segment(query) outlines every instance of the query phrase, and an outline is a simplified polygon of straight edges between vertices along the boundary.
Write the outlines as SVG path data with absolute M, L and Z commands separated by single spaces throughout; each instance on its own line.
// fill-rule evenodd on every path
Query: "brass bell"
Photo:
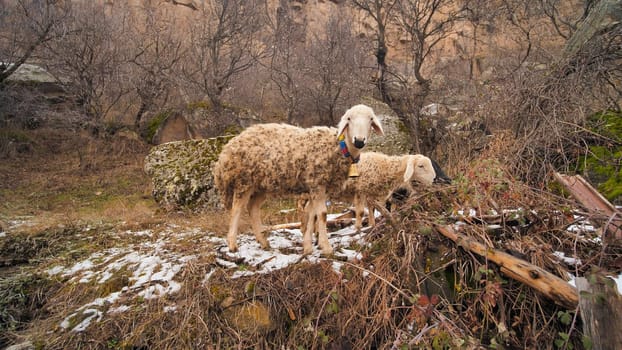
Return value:
M 351 163 L 349 167 L 348 173 L 348 177 L 359 177 L 360 174 L 359 173 L 356 163 Z

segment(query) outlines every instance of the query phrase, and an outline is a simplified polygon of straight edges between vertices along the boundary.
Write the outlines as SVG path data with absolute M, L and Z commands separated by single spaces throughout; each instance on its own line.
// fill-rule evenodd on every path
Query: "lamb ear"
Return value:
M 336 135 L 340 135 L 344 133 L 346 128 L 347 128 L 349 122 L 349 118 L 348 118 L 344 115 L 341 119 L 338 125 L 338 134 Z
M 407 166 L 404 175 L 404 182 L 409 182 L 414 173 L 415 169 L 416 158 L 410 155 L 407 159 Z
M 384 136 L 384 132 L 381 125 L 380 121 L 377 116 L 374 115 L 372 119 L 372 127 L 375 132 L 379 135 Z

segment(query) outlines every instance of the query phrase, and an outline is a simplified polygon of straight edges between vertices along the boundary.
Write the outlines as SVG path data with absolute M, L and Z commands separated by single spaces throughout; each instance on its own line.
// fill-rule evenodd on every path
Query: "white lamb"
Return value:
M 326 189 L 337 184 L 343 184 L 348 178 L 348 170 L 352 163 L 358 161 L 360 149 L 364 147 L 373 129 L 383 136 L 381 124 L 371 108 L 364 105 L 356 105 L 344 113 L 336 129 L 325 127 L 301 128 L 283 124 L 260 124 L 249 127 L 225 145 L 213 170 L 215 185 L 221 196 L 225 208 L 230 208 L 231 216 L 227 239 L 229 251 L 237 251 L 237 244 L 236 240 L 241 212 L 246 206 L 250 214 L 252 229 L 258 241 L 264 249 L 269 248 L 269 243 L 263 235 L 260 211 L 260 207 L 268 195 L 280 195 L 305 194 L 309 200 L 306 212 L 309 225 L 304 231 L 303 240 L 303 254 L 312 254 L 312 233 L 317 219 L 318 242 L 323 254 L 332 254 L 333 250 L 328 240 L 326 232 Z
M 431 160 L 427 157 L 422 155 L 411 155 L 391 156 L 375 152 L 363 152 L 358 165 L 360 177 L 348 179 L 342 186 L 329 186 L 327 191 L 330 198 L 352 202 L 355 207 L 355 228 L 359 231 L 362 227 L 362 216 L 366 205 L 369 213 L 369 226 L 375 226 L 374 210 L 377 201 L 384 201 L 396 189 L 402 187 L 411 188 L 411 182 L 416 181 L 424 185 L 430 185 L 436 180 L 437 175 Z M 298 207 L 303 209 L 302 227 L 306 226 L 306 199 L 303 195 Z

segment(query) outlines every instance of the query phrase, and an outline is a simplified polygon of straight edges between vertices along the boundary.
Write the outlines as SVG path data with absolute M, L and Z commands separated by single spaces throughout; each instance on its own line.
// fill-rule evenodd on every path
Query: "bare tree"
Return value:
M 393 14 L 393 10 L 398 1 L 394 0 L 385 1 L 383 0 L 352 0 L 354 6 L 359 9 L 367 16 L 372 19 L 375 26 L 375 36 L 376 46 L 374 54 L 377 61 L 378 71 L 375 78 L 375 82 L 384 102 L 390 104 L 392 99 L 388 91 L 387 84 L 388 76 L 387 78 L 388 66 L 386 60 L 388 52 L 387 41 L 387 27 L 390 25 Z
M 114 8 L 111 14 L 106 13 L 104 5 L 97 2 L 87 1 L 73 4 L 71 14 L 64 23 L 62 28 L 57 29 L 54 40 L 47 42 L 45 46 L 51 56 L 49 65 L 52 72 L 66 80 L 70 81 L 69 90 L 76 95 L 79 103 L 83 107 L 86 114 L 99 120 L 107 116 L 110 112 L 130 90 L 124 75 L 124 69 L 127 61 L 125 43 L 128 27 L 128 13 L 124 7 Z
M 436 46 L 451 34 L 454 23 L 464 17 L 464 9 L 450 0 L 400 0 L 387 2 L 378 0 L 353 0 L 354 5 L 372 18 L 376 26 L 377 46 L 375 54 L 378 64 L 379 70 L 377 86 L 383 99 L 406 125 L 411 134 L 413 147 L 417 152 L 430 152 L 434 145 L 428 144 L 422 149 L 419 130 L 420 112 L 426 98 L 430 92 L 430 79 L 424 75 L 422 69 Z M 410 43 L 410 62 L 409 69 L 404 75 L 394 69 L 390 69 L 386 61 L 388 49 L 386 45 L 386 27 L 393 24 L 397 25 L 409 35 Z
M 39 46 L 51 38 L 53 28 L 61 23 L 67 12 L 67 6 L 64 1 L 54 0 L 39 1 L 35 0 L 21 0 L 13 1 L 1 0 L 0 5 L 0 82 L 5 80 L 30 58 Z
M 304 56 L 305 52 L 304 44 L 306 32 L 306 26 L 295 22 L 290 11 L 288 1 L 284 0 L 280 0 L 276 13 L 276 18 L 272 26 L 274 32 L 272 48 L 269 63 L 270 79 L 275 84 L 279 94 L 285 103 L 286 115 L 287 121 L 291 124 L 295 124 L 302 121 L 302 115 L 300 106 L 303 94 L 303 88 L 304 84 L 303 79 L 304 62 L 301 58 Z
M 588 121 L 591 116 L 606 110 L 620 110 L 619 102 L 621 97 L 622 28 L 619 21 L 606 21 L 621 13 L 618 6 L 610 6 L 620 0 L 600 0 L 586 5 L 587 13 L 578 12 L 579 23 L 570 22 L 561 33 L 569 39 L 560 45 L 555 55 L 545 62 L 550 63 L 534 69 L 526 65 L 519 66 L 506 80 L 497 86 L 497 96 L 491 100 L 491 105 L 500 116 L 500 124 L 512 132 L 512 141 L 507 148 L 500 150 L 501 156 L 516 176 L 534 185 L 541 185 L 550 179 L 550 170 L 567 171 L 576 171 L 580 157 L 591 153 L 589 145 L 598 144 L 614 145 L 617 141 L 589 130 Z M 559 8 L 533 14 L 533 9 L 521 9 L 520 15 L 532 13 L 531 18 L 508 18 L 534 34 L 536 29 L 531 22 L 548 17 L 550 13 L 558 13 Z M 531 58 L 548 58 L 535 50 L 541 45 L 531 36 L 532 49 Z M 596 30 L 595 23 L 601 27 Z M 551 26 L 557 25 L 551 20 Z
M 217 0 L 203 3 L 201 8 L 193 13 L 192 22 L 190 26 L 190 45 L 183 68 L 184 79 L 193 87 L 208 97 L 215 111 L 219 111 L 222 106 L 222 95 L 225 89 L 229 87 L 232 78 L 246 71 L 254 65 L 259 56 L 263 56 L 264 48 L 260 40 L 260 29 L 262 28 L 263 14 L 260 0 Z
M 549 18 L 552 25 L 556 33 L 564 39 L 568 39 L 570 36 L 576 29 L 577 22 L 578 18 L 574 19 L 566 17 L 560 10 L 561 0 L 540 0 L 539 5 L 545 15 Z M 585 9 L 586 11 L 588 7 L 586 5 Z
M 130 69 L 129 79 L 139 100 L 139 106 L 134 118 L 134 125 L 137 130 L 146 111 L 159 109 L 166 104 L 171 93 L 174 88 L 176 80 L 174 76 L 177 71 L 178 64 L 184 53 L 181 39 L 177 33 L 179 26 L 174 12 L 165 7 L 155 6 L 148 2 L 141 7 L 140 21 L 136 19 L 131 29 L 133 33 L 130 37 L 131 45 L 129 49 L 133 51 L 129 57 Z
M 464 14 L 466 23 L 470 24 L 471 28 L 470 34 L 466 34 L 466 31 L 463 31 L 459 34 L 470 42 L 470 46 L 468 53 L 470 61 L 469 74 L 469 80 L 477 79 L 480 72 L 479 62 L 476 57 L 484 47 L 482 40 L 486 33 L 494 31 L 497 20 L 503 13 L 498 4 L 487 0 L 466 0 L 464 3 Z M 490 51 L 491 47 L 486 49 Z
M 320 33 L 314 33 L 308 44 L 305 57 L 302 58 L 306 62 L 304 71 L 306 78 L 308 95 L 313 99 L 313 103 L 321 124 L 332 125 L 337 122 L 337 111 L 340 104 L 351 104 L 364 88 L 360 74 L 360 69 L 363 64 L 363 50 L 353 33 L 350 25 L 351 21 L 341 11 L 331 15 L 326 24 Z

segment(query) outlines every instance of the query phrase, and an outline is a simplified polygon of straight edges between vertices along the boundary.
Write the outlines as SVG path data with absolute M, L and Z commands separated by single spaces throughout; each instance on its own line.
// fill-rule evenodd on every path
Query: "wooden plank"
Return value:
M 449 226 L 434 225 L 437 231 L 463 248 L 475 253 L 500 266 L 503 274 L 527 285 L 533 288 L 557 304 L 570 309 L 576 308 L 579 299 L 577 289 L 559 277 L 543 269 L 528 262 L 501 251 L 488 247 L 471 237 L 466 236 L 456 232 Z
M 354 215 L 352 211 L 348 210 L 348 211 L 330 220 L 327 220 L 327 226 L 334 226 L 346 224 L 350 224 L 353 220 Z M 273 225 L 267 228 L 268 231 L 276 231 L 286 229 L 297 229 L 301 227 L 301 222 L 291 222 L 293 223 L 288 223 Z
M 603 239 L 609 243 L 615 240 L 622 240 L 622 214 L 605 198 L 582 177 L 579 175 L 569 176 L 555 172 L 554 176 L 558 182 L 564 186 L 581 205 L 591 213 L 597 215 L 596 221 L 599 225 L 604 227 L 604 231 L 608 234 Z

